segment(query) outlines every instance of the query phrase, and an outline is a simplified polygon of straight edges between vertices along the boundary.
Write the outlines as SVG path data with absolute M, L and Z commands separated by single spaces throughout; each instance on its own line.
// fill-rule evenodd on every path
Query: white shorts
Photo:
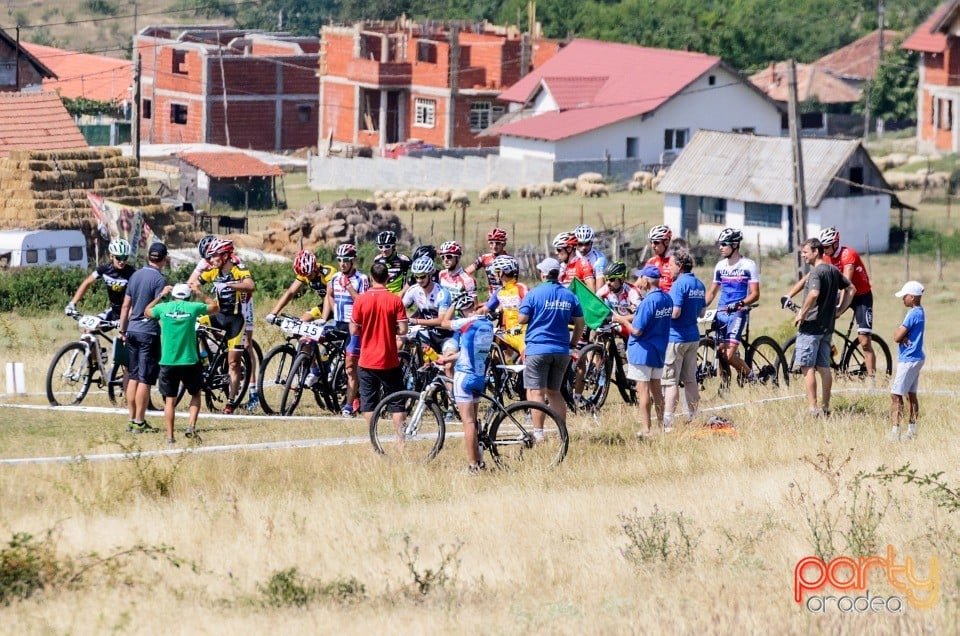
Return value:
M 924 360 L 912 362 L 898 362 L 895 377 L 891 386 L 890 392 L 894 395 L 903 396 L 917 392 L 920 371 L 924 363 Z
M 645 365 L 638 365 L 628 364 L 626 368 L 626 377 L 631 380 L 638 381 L 648 382 L 653 379 L 660 379 L 663 377 L 664 367 L 653 367 Z

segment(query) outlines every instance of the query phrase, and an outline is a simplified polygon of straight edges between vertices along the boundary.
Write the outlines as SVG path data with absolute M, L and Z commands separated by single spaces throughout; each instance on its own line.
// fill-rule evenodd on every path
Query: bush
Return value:
M 87 271 L 78 267 L 65 269 L 51 265 L 50 267 L 30 267 L 14 269 L 0 275 L 0 312 L 9 312 L 15 309 L 19 312 L 27 314 L 35 314 L 55 309 L 62 309 L 69 301 L 80 284 L 88 275 Z M 84 298 L 84 306 L 97 308 L 96 312 L 102 311 L 108 304 L 106 291 L 103 285 L 95 285 Z

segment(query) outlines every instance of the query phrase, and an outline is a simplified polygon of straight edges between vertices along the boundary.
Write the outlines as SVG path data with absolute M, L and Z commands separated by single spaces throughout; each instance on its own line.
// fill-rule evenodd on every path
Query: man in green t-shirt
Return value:
M 198 291 L 197 295 L 204 302 L 190 302 L 191 290 L 187 284 L 179 283 L 164 288 L 160 296 L 146 307 L 145 316 L 158 320 L 160 326 L 161 354 L 158 386 L 160 393 L 164 398 L 164 415 L 168 444 L 175 444 L 174 433 L 175 405 L 181 382 L 191 397 L 188 426 L 185 433 L 188 438 L 194 436 L 200 405 L 200 390 L 202 382 L 202 371 L 197 348 L 196 321 L 199 316 L 216 314 L 219 310 L 218 301 Z M 159 302 L 169 293 L 174 300 L 167 302 Z

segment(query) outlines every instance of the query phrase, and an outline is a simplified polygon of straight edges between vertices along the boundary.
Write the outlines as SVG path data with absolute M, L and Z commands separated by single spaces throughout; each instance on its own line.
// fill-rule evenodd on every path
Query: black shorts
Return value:
M 192 396 L 199 392 L 202 384 L 202 365 L 198 363 L 191 365 L 180 365 L 176 366 L 164 365 L 160 366 L 158 388 L 162 397 L 175 397 L 179 394 L 180 383 L 184 385 L 186 392 Z
M 372 412 L 382 398 L 393 393 L 404 390 L 402 371 L 401 367 L 385 370 L 366 369 L 360 366 L 359 371 L 359 389 L 361 405 L 361 412 Z M 388 406 L 388 412 L 400 412 L 404 410 L 403 400 L 398 400 Z
M 129 357 L 128 371 L 130 379 L 152 386 L 156 384 L 159 373 L 159 361 L 161 354 L 160 335 L 127 332 L 126 340 Z
M 226 340 L 231 340 L 241 333 L 245 326 L 245 321 L 243 316 L 239 314 L 218 314 L 210 315 L 211 325 L 226 332 Z
M 872 333 L 873 315 L 872 309 L 873 307 L 873 300 L 872 291 L 868 291 L 867 293 L 860 295 L 854 297 L 851 303 L 851 308 L 854 312 L 855 318 L 858 326 L 857 331 L 858 334 L 867 334 Z

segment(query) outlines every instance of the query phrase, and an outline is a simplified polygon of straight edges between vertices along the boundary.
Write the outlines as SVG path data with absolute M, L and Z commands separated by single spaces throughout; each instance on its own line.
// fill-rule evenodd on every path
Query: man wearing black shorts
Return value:
M 127 285 L 119 323 L 119 332 L 129 351 L 128 373 L 129 377 L 126 393 L 129 408 L 130 422 L 127 430 L 134 433 L 153 432 L 158 430 L 145 422 L 144 418 L 149 399 L 150 387 L 156 383 L 159 373 L 160 345 L 160 329 L 158 323 L 145 315 L 145 308 L 160 295 L 168 282 L 161 271 L 168 263 L 168 251 L 164 243 L 153 243 L 148 250 L 147 265 L 138 270 L 131 276 Z

